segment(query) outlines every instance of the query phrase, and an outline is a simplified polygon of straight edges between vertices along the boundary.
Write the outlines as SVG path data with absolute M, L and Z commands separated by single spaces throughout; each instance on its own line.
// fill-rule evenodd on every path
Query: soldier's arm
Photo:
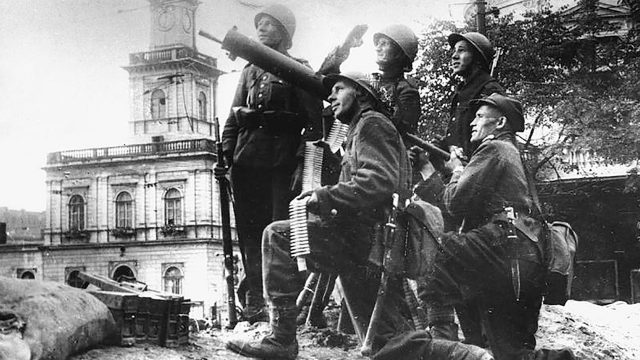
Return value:
M 223 145 L 223 152 L 227 160 L 231 160 L 233 156 L 237 140 L 238 132 L 238 122 L 234 114 L 233 108 L 239 106 L 247 106 L 246 101 L 248 91 L 246 85 L 247 67 L 242 72 L 239 80 L 231 106 L 230 113 L 225 123 L 221 138 Z M 231 166 L 231 163 L 227 164 Z
M 452 215 L 462 218 L 468 214 L 482 209 L 482 205 L 487 199 L 488 194 L 495 189 L 496 184 L 502 176 L 503 169 L 501 165 L 500 155 L 495 146 L 490 141 L 481 145 L 472 157 L 469 163 L 462 171 L 458 170 L 453 172 L 452 178 L 446 187 L 444 195 L 444 202 L 447 209 Z
M 393 115 L 392 120 L 397 127 L 399 131 L 403 136 L 407 133 L 416 133 L 418 123 L 421 111 L 420 106 L 420 99 L 417 86 L 413 82 L 408 80 L 408 81 L 399 83 L 398 88 L 398 96 L 396 102 L 396 108 Z

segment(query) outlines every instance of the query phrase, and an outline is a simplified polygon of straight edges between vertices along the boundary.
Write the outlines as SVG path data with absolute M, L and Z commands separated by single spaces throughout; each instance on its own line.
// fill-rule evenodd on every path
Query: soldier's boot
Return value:
M 429 356 L 424 357 L 431 360 L 494 360 L 494 358 L 490 352 L 483 348 L 474 345 L 466 344 L 460 342 L 434 338 L 431 343 L 431 347 Z
M 264 299 L 262 296 L 257 296 L 248 291 L 246 297 L 246 306 L 243 313 L 244 319 L 251 324 L 258 322 L 269 322 L 269 315 L 265 306 Z
M 271 333 L 260 340 L 248 340 L 244 339 L 230 340 L 226 345 L 229 350 L 245 356 L 263 359 L 275 359 L 292 360 L 296 358 L 298 353 L 298 344 L 296 338 L 296 318 L 298 310 L 295 305 L 286 307 L 272 307 L 270 310 L 270 317 Z
M 429 332 L 434 339 L 441 339 L 453 341 L 459 341 L 458 330 L 458 326 L 455 322 L 455 317 L 454 308 L 451 306 L 442 306 L 428 305 L 427 313 L 429 324 Z

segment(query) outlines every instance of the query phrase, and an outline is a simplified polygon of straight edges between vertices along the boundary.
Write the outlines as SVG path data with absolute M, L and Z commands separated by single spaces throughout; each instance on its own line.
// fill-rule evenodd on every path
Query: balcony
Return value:
M 95 161 L 116 158 L 130 158 L 147 155 L 161 155 L 175 153 L 200 152 L 207 152 L 215 154 L 216 149 L 214 140 L 204 139 L 198 139 L 196 140 L 185 140 L 165 142 L 129 145 L 121 146 L 75 150 L 71 150 L 49 153 L 47 157 L 47 165 L 66 163 Z
M 209 122 L 197 119 L 192 117 L 183 116 L 181 117 L 146 120 L 138 120 L 130 122 L 134 135 L 152 135 L 175 134 L 194 134 L 212 137 L 214 124 Z
M 209 66 L 215 68 L 217 67 L 217 59 L 197 52 L 188 47 L 177 47 L 173 48 L 134 53 L 129 54 L 129 60 L 130 66 L 145 65 L 158 64 L 158 63 L 181 60 L 196 60 L 201 63 Z

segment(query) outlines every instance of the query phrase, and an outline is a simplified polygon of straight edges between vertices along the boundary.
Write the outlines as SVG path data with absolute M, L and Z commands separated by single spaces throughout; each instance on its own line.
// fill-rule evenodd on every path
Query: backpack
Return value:
M 437 250 L 438 237 L 442 234 L 444 225 L 440 209 L 422 200 L 414 200 L 398 213 L 396 221 L 396 229 L 385 253 L 385 270 L 392 274 L 416 280 L 427 274 L 433 264 Z
M 546 289 L 544 297 L 544 303 L 550 305 L 564 305 L 571 295 L 571 287 L 574 274 L 575 258 L 579 240 L 578 236 L 569 223 L 558 221 L 548 224 L 548 231 L 547 242 L 544 251 L 544 255 L 546 267 L 545 281 Z

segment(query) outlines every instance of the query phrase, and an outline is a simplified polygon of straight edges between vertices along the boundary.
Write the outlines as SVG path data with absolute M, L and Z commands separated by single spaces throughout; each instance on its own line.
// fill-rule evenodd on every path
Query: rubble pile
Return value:
M 605 306 L 600 306 L 585 302 L 569 301 L 566 306 L 542 306 L 538 336 L 538 345 L 551 348 L 569 347 L 573 349 L 581 360 L 633 360 L 640 359 L 640 344 L 637 340 L 637 336 L 640 332 L 640 304 L 631 305 L 620 302 Z M 116 358 L 120 360 L 155 360 L 159 359 L 180 360 L 229 360 L 247 359 L 224 349 L 224 341 L 231 336 L 246 336 L 255 340 L 269 332 L 267 323 L 252 324 L 240 323 L 233 331 L 215 330 L 192 335 L 189 344 L 171 349 L 148 344 L 129 347 L 108 347 L 92 350 L 84 354 L 72 358 L 72 360 L 106 360 Z M 368 358 L 360 356 L 356 335 L 337 334 L 332 326 L 331 330 L 326 329 L 300 328 L 299 335 L 300 353 L 298 359 L 303 360 L 363 360 Z

